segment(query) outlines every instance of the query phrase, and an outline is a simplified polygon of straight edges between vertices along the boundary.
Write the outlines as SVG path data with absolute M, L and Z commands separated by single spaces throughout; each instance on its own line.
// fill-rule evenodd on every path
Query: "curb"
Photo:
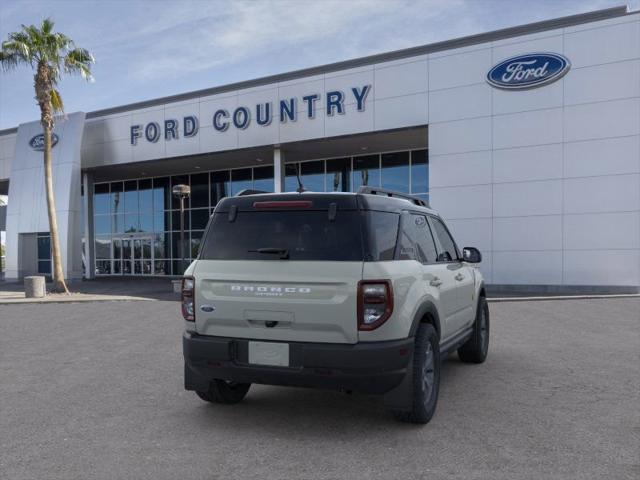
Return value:
M 141 301 L 160 301 L 154 298 L 142 297 L 112 296 L 114 297 L 92 298 L 61 298 L 49 299 L 45 297 L 42 299 L 31 299 L 21 298 L 0 300 L 0 305 L 34 304 L 50 304 L 73 303 L 100 302 L 106 302 Z

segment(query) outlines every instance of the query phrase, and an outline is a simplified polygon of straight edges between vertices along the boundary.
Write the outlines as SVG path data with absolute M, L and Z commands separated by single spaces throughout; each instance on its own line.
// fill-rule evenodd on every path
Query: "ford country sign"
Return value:
M 34 150 L 39 151 L 44 151 L 45 145 L 44 134 L 38 134 L 31 138 L 29 144 Z M 52 149 L 58 142 L 60 138 L 54 133 L 52 133 L 51 144 Z
M 535 88 L 548 84 L 560 78 L 566 74 L 570 67 L 570 63 L 568 59 L 560 54 L 550 53 L 533 53 L 531 54 L 521 55 L 507 59 L 498 64 L 491 69 L 487 75 L 487 82 L 494 87 L 502 89 L 513 90 Z

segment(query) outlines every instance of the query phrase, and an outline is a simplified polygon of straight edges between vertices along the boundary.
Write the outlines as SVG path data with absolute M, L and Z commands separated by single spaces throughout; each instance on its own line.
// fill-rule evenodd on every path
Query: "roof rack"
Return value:
M 429 208 L 429 204 L 421 198 L 407 194 L 390 190 L 369 186 L 361 186 L 358 190 L 357 194 L 367 194 L 385 196 L 389 197 L 398 198 L 410 201 L 416 205 L 424 207 Z
M 251 195 L 258 194 L 262 194 L 271 193 L 269 192 L 260 190 L 248 189 L 243 189 L 234 195 L 235 197 Z

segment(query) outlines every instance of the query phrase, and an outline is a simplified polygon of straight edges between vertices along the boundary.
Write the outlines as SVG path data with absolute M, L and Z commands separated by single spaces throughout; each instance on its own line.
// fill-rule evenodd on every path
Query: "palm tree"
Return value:
M 10 33 L 7 40 L 2 43 L 0 53 L 0 62 L 4 70 L 10 70 L 22 65 L 30 66 L 35 72 L 34 79 L 35 96 L 41 112 L 40 120 L 44 131 L 44 163 L 47 204 L 52 250 L 54 291 L 69 293 L 62 268 L 52 176 L 52 134 L 56 113 L 63 113 L 63 103 L 57 87 L 63 74 L 78 74 L 87 80 L 92 80 L 90 67 L 94 62 L 93 56 L 85 49 L 76 47 L 75 43 L 68 36 L 53 31 L 54 23 L 48 18 L 42 21 L 40 27 L 22 25 L 21 31 Z

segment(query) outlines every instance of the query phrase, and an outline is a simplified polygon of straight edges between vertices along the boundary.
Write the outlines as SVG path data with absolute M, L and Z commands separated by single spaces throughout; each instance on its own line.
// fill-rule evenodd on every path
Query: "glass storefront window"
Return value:
M 301 180 L 305 190 L 310 191 L 321 192 L 325 192 L 324 181 L 324 160 L 319 161 L 305 162 L 300 163 L 301 169 Z
M 142 179 L 138 181 L 138 187 L 139 209 L 140 212 L 149 212 L 153 211 L 153 198 L 152 179 Z
M 109 183 L 104 184 L 98 184 L 94 185 L 93 209 L 95 214 L 110 214 L 110 202 Z
M 176 210 L 171 213 L 172 219 L 172 227 L 173 231 L 181 231 L 181 226 L 180 211 Z M 184 216 L 184 229 L 185 231 L 190 229 L 190 211 L 185 209 Z
M 342 158 L 340 159 L 332 159 L 326 161 L 326 191 L 349 192 L 350 190 L 351 158 Z
M 165 210 L 170 208 L 171 204 L 170 182 L 168 177 L 164 177 L 160 178 L 153 178 L 153 210 L 157 212 Z
M 231 194 L 232 196 L 243 190 L 248 189 L 252 189 L 252 168 L 247 168 L 245 169 L 239 169 L 231 171 Z
M 353 191 L 357 191 L 359 187 L 365 185 L 379 187 L 380 185 L 380 159 L 379 155 L 367 155 L 369 156 L 355 157 L 353 159 Z
M 100 235 L 107 234 L 111 233 L 111 215 L 94 215 L 94 230 L 96 235 Z
M 284 188 L 286 192 L 296 191 L 298 187 L 297 178 L 297 173 L 300 163 L 291 163 L 285 165 L 285 183 Z
M 140 231 L 139 217 L 139 213 L 128 213 L 124 215 L 124 233 L 134 233 Z
M 112 254 L 111 249 L 111 237 L 95 237 L 95 255 L 96 259 L 110 259 Z
M 429 182 L 428 173 L 428 150 L 416 150 L 411 152 L 411 193 L 427 193 L 429 190 L 428 186 Z
M 123 193 L 123 182 L 111 182 L 111 214 L 124 213 L 124 208 L 123 204 L 124 200 Z
M 219 172 L 210 172 L 211 205 L 212 207 L 216 205 L 221 199 L 229 195 L 230 187 L 230 171 L 221 171 Z
M 153 231 L 157 232 L 161 232 L 165 231 L 170 230 L 170 220 L 168 212 L 155 212 L 153 218 Z
M 203 173 L 199 174 L 191 174 L 191 208 L 200 208 L 202 207 L 209 208 L 209 173 Z
M 124 209 L 125 213 L 133 212 L 137 213 L 139 210 L 139 203 L 137 185 L 137 181 L 132 181 L 124 182 Z
M 274 187 L 273 170 L 273 166 L 265 166 L 263 167 L 253 168 L 253 189 L 268 192 L 273 192 Z
M 145 232 L 154 232 L 154 217 L 153 213 L 149 212 L 142 212 L 139 217 L 139 227 L 140 231 Z
M 381 175 L 382 181 L 382 188 L 388 189 L 405 193 L 409 193 L 409 152 L 386 153 L 381 155 L 381 163 L 382 171 Z

